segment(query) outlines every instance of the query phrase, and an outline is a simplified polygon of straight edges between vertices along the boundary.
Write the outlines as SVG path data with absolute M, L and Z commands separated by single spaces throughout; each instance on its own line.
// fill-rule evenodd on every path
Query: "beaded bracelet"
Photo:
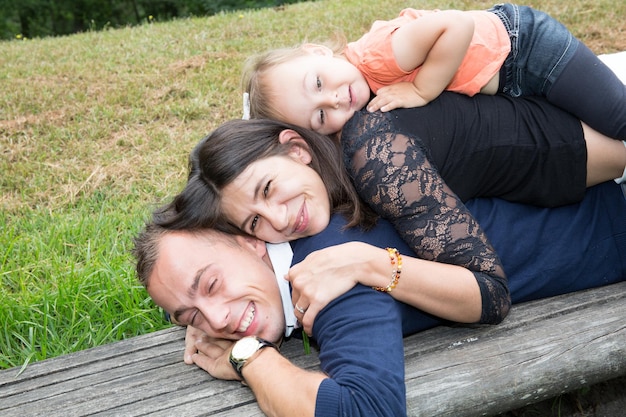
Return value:
M 385 287 L 381 287 L 373 286 L 372 288 L 377 291 L 389 293 L 396 287 L 400 278 L 402 267 L 402 258 L 398 250 L 394 248 L 386 248 L 389 255 L 391 264 L 393 269 L 391 276 L 391 282 Z

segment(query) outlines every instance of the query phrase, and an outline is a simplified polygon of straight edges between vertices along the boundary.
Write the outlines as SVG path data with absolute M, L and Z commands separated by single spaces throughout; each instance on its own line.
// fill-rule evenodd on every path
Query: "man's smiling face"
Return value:
M 284 316 L 277 281 L 269 264 L 264 241 L 239 236 L 231 237 L 211 231 L 197 233 L 182 231 L 164 235 L 159 244 L 159 255 L 149 279 L 147 289 L 154 302 L 170 313 L 175 321 L 183 325 L 191 325 L 202 330 L 211 337 L 236 340 L 249 335 L 257 335 L 271 341 L 279 340 L 284 330 Z

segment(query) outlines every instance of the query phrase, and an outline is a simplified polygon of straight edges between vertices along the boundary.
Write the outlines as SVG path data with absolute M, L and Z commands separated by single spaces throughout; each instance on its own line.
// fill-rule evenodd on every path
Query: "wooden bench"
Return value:
M 626 281 L 612 286 L 516 305 L 503 324 L 497 326 L 441 327 L 405 338 L 408 415 L 413 416 L 468 416 L 491 415 L 540 401 L 588 385 L 626 375 Z M 21 373 L 17 368 L 0 371 L 0 416 L 81 416 L 85 415 L 118 416 L 255 416 L 262 415 L 249 389 L 236 382 L 214 380 L 202 370 L 182 363 L 184 329 L 172 328 L 166 330 L 32 364 Z M 300 340 L 291 340 L 282 347 L 284 354 L 301 367 L 316 369 L 318 364 L 316 354 L 304 355 Z

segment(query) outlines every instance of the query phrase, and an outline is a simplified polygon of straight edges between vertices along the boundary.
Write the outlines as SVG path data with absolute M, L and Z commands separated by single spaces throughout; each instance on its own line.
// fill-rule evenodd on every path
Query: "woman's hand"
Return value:
M 290 281 L 293 289 L 292 298 L 295 308 L 295 314 L 307 334 L 311 334 L 315 317 L 328 303 L 349 290 L 358 283 L 371 286 L 387 286 L 389 279 L 390 268 L 388 255 L 386 250 L 360 242 L 349 242 L 316 251 L 310 254 L 301 262 L 295 265 L 290 269 L 286 278 Z

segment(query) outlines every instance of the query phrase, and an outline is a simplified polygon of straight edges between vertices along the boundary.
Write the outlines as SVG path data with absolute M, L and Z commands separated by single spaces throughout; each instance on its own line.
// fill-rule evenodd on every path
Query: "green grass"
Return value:
M 15 367 L 163 328 L 167 325 L 136 280 L 129 250 L 133 238 L 154 205 L 176 192 L 185 181 L 187 153 L 200 138 L 224 120 L 241 117 L 239 78 L 241 64 L 247 55 L 268 48 L 326 39 L 340 29 L 350 40 L 359 36 L 377 18 L 392 18 L 402 7 L 471 9 L 489 7 L 493 2 L 443 1 L 322 0 L 278 8 L 216 15 L 208 18 L 180 20 L 57 38 L 0 42 L 0 254 L 0 368 Z M 626 3 L 621 0 L 570 1 L 548 0 L 531 4 L 559 18 L 597 53 L 626 50 Z
M 24 211 L 20 216 L 4 213 L 0 217 L 0 221 L 5 225 L 0 236 L 3 243 L 0 302 L 0 321 L 4 330 L 0 335 L 0 367 L 7 368 L 145 333 L 165 326 L 158 311 L 153 305 L 133 275 L 129 255 L 129 230 L 139 228 L 141 216 L 134 202 L 125 197 L 108 200 L 105 194 L 95 193 L 88 199 L 82 200 L 78 205 L 53 212 Z M 129 219 L 127 212 L 137 212 L 136 219 Z

